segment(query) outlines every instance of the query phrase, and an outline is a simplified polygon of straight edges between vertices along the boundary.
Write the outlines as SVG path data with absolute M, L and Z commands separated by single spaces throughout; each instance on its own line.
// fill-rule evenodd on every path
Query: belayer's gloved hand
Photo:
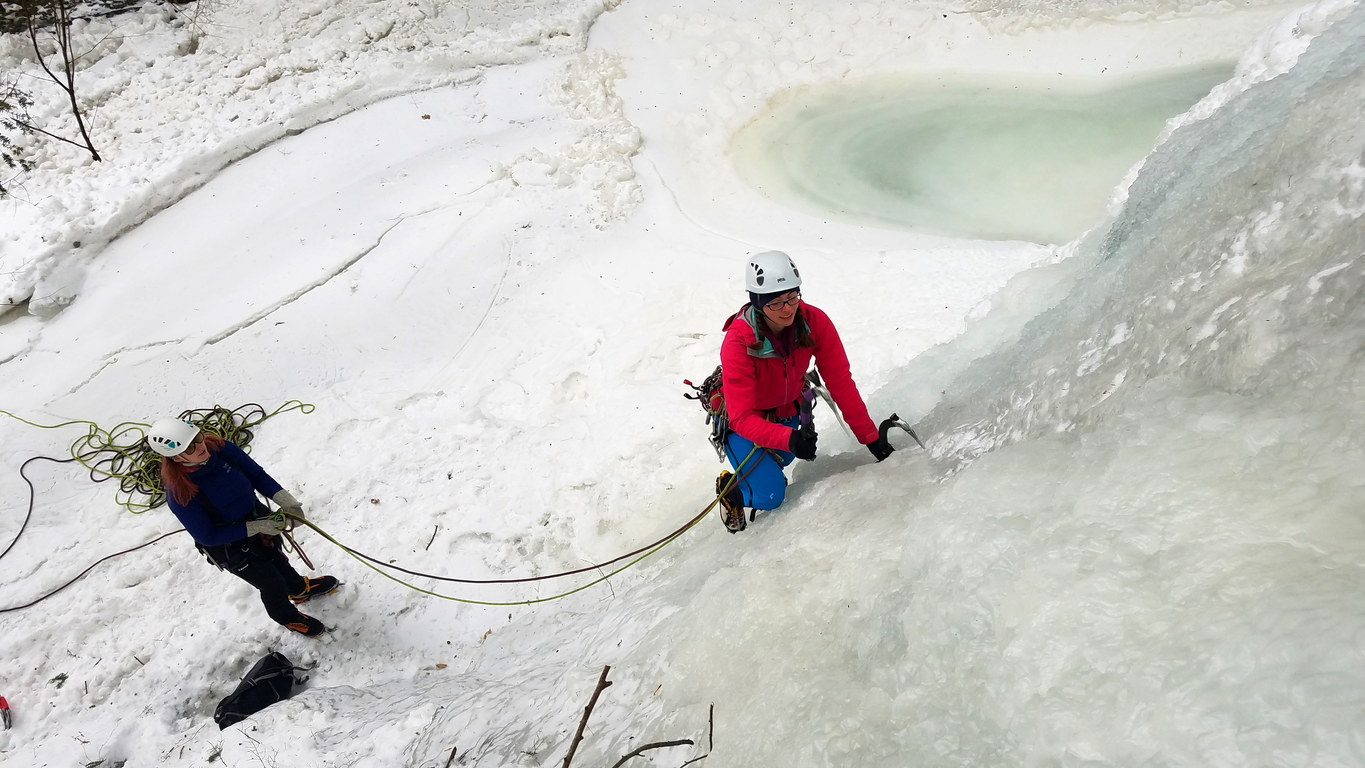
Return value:
M 304 517 L 303 513 L 302 504 L 287 490 L 282 489 L 272 496 L 271 500 L 280 507 L 281 511 L 291 516 L 300 518 Z
M 792 431 L 788 450 L 798 458 L 809 461 L 814 460 L 816 455 L 817 434 L 812 430 L 797 429 Z
M 264 535 L 273 536 L 277 536 L 286 529 L 287 525 L 285 520 L 272 517 L 265 518 L 246 521 L 245 525 L 248 536 Z
M 885 437 L 878 437 L 878 439 L 870 443 L 866 444 L 868 449 L 875 458 L 877 462 L 881 462 L 893 453 L 895 449 Z

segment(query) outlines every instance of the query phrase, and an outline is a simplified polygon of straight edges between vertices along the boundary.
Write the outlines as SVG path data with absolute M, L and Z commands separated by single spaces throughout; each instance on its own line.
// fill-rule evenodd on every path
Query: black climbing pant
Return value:
M 303 616 L 289 599 L 290 595 L 303 593 L 307 588 L 307 580 L 295 570 L 282 550 L 279 537 L 259 535 L 222 545 L 202 548 L 209 559 L 224 570 L 232 573 L 258 589 L 263 605 L 271 619 L 282 625 L 303 621 Z

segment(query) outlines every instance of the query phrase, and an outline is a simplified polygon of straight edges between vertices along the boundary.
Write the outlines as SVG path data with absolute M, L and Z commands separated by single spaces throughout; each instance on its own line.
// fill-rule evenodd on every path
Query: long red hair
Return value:
M 169 495 L 182 505 L 189 503 L 198 493 L 199 489 L 186 466 L 169 457 L 162 457 L 160 471 L 164 487 Z M 202 437 L 211 455 L 215 452 L 226 442 L 224 438 L 207 432 L 201 432 Z

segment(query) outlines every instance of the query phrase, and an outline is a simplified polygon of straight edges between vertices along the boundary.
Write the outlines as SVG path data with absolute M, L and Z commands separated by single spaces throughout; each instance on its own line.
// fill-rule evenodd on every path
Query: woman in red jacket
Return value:
M 880 437 L 851 375 L 848 359 L 835 327 L 823 311 L 802 301 L 800 273 L 786 252 L 768 251 L 751 256 L 745 273 L 750 302 L 726 321 L 721 353 L 722 389 L 729 429 L 725 442 L 726 453 L 736 472 L 723 471 L 716 481 L 726 528 L 733 533 L 746 528 L 744 506 L 765 510 L 775 509 L 784 501 L 787 482 L 782 469 L 796 458 L 814 460 L 816 453 L 816 435 L 809 411 L 814 398 L 806 378 L 812 360 L 853 434 L 880 462 L 892 453 L 894 447 Z

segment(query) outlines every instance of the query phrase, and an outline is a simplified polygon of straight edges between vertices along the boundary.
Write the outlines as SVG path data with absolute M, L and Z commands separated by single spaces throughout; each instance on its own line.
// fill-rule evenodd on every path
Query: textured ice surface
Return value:
M 1057 243 L 1075 238 L 1101 219 L 1111 191 L 1127 170 L 1150 151 L 1166 120 L 1186 110 L 1232 73 L 1230 64 L 1115 80 L 1007 75 L 886 76 L 789 91 L 736 136 L 731 151 L 740 173 L 763 192 L 794 206 L 863 223 L 904 228 L 935 235 Z

